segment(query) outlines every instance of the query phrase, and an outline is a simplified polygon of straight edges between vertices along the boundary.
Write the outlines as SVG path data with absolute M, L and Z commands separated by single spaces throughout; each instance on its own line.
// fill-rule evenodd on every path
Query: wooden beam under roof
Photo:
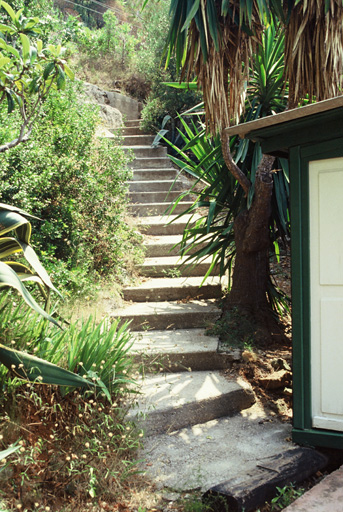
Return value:
M 246 138 L 246 135 L 257 130 L 288 122 L 296 119 L 300 119 L 306 117 L 319 113 L 331 110 L 339 107 L 343 107 L 343 96 L 340 96 L 333 98 L 294 109 L 285 111 L 280 113 L 244 123 L 233 126 L 225 129 L 226 132 L 229 136 L 238 135 L 242 138 Z

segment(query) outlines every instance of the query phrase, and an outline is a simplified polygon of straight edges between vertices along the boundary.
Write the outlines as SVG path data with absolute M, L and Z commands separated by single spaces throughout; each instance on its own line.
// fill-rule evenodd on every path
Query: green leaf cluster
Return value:
M 12 112 L 17 104 L 24 122 L 28 120 L 29 116 L 37 109 L 40 102 L 44 101 L 51 88 L 65 89 L 66 77 L 74 78 L 73 73 L 62 56 L 63 52 L 60 45 L 55 46 L 50 44 L 44 48 L 41 39 L 34 39 L 40 32 L 40 21 L 38 17 L 27 18 L 23 13 L 23 8 L 16 13 L 7 2 L 1 1 L 0 5 L 6 12 L 10 19 L 10 23 L 0 23 L 0 103 L 6 102 L 8 113 Z M 38 98 L 38 103 L 29 101 L 32 96 Z
M 116 394 L 122 394 L 121 389 L 133 384 L 130 374 L 132 373 L 133 360 L 129 353 L 132 343 L 132 336 L 128 328 L 128 323 L 121 323 L 118 319 L 112 323 L 107 319 L 98 322 L 92 317 L 80 322 L 72 322 L 62 330 L 25 308 L 22 301 L 15 302 L 9 294 L 0 293 L 0 353 L 0 362 L 11 372 L 12 376 L 42 384 L 50 384 L 65 387 L 64 394 L 76 387 L 105 394 L 109 402 Z M 0 372 L 0 384 L 4 390 L 9 384 L 8 375 L 3 368 Z

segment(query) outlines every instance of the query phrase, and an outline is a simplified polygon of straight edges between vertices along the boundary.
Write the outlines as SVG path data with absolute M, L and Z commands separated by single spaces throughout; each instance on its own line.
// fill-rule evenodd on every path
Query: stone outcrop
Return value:
M 100 107 L 100 114 L 103 120 L 103 124 L 110 129 L 116 129 L 122 126 L 124 118 L 128 120 L 138 118 L 140 110 L 140 103 L 132 98 L 123 95 L 117 92 L 103 90 L 95 85 L 84 82 L 84 88 L 85 92 L 91 103 L 98 104 Z

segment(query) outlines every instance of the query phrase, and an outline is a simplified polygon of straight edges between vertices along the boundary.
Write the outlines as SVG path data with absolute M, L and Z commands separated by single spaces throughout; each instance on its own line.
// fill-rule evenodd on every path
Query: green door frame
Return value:
M 343 137 L 311 145 L 291 147 L 289 152 L 290 164 L 292 247 L 292 278 L 293 344 L 293 425 L 292 437 L 295 442 L 312 446 L 323 446 L 343 449 L 343 433 L 332 431 L 312 428 L 311 364 L 311 342 L 310 335 L 311 331 L 310 290 L 310 233 L 309 220 L 310 216 L 309 203 L 309 162 L 312 161 L 339 157 L 343 157 Z

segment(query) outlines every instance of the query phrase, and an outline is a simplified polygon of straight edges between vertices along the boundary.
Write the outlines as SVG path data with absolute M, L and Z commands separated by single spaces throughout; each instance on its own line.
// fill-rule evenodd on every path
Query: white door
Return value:
M 343 157 L 323 160 L 313 161 L 309 163 L 310 205 L 310 258 L 311 328 L 311 359 L 312 415 L 313 427 L 339 431 L 343 431 Z

